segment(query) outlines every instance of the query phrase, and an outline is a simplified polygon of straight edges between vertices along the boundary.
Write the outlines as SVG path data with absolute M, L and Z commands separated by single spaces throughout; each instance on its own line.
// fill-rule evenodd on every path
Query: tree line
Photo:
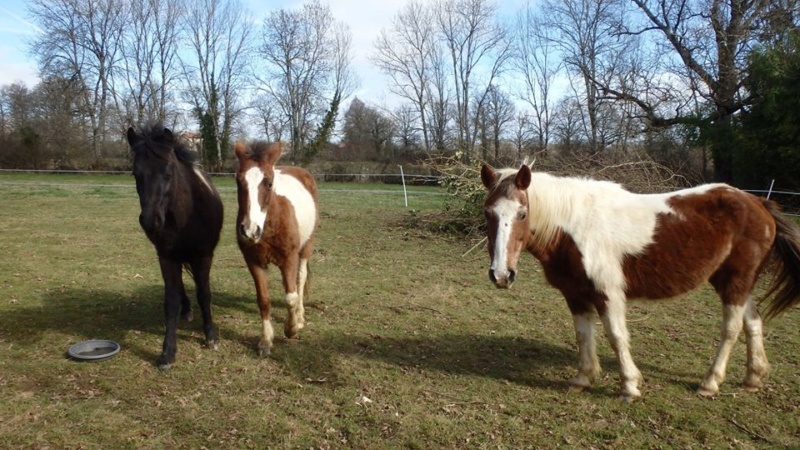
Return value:
M 294 9 L 273 9 L 258 23 L 237 0 L 144 0 L 30 0 L 28 10 L 31 21 L 49 31 L 35 36 L 29 50 L 38 63 L 41 81 L 31 89 L 18 83 L 0 89 L 0 163 L 4 166 L 101 166 L 124 154 L 122 132 L 130 125 L 154 118 L 174 127 L 199 130 L 201 158 L 211 167 L 224 164 L 232 139 L 250 137 L 289 142 L 288 162 L 306 165 L 319 159 L 340 160 L 409 161 L 445 155 L 508 164 L 523 160 L 578 157 L 651 158 L 695 180 L 712 179 L 760 189 L 772 178 L 786 189 L 796 185 L 797 157 L 796 83 L 798 67 L 798 0 L 544 0 L 530 3 L 510 13 L 494 0 L 409 0 L 374 40 L 368 60 L 388 77 L 388 104 L 369 104 L 352 96 L 359 82 L 353 68 L 352 32 L 347 24 L 335 19 L 328 5 L 312 0 Z

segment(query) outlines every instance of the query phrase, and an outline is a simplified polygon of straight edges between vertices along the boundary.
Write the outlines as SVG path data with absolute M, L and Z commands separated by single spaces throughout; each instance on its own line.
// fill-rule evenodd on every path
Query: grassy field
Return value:
M 102 449 L 119 448 L 360 448 L 787 448 L 800 446 L 800 310 L 796 309 L 766 325 L 766 347 L 773 369 L 764 391 L 750 395 L 739 388 L 745 371 L 743 338 L 732 354 L 727 380 L 716 399 L 699 398 L 693 393 L 712 358 L 719 333 L 720 303 L 709 289 L 666 302 L 630 305 L 629 314 L 633 356 L 644 376 L 643 399 L 629 405 L 617 400 L 617 364 L 601 330 L 598 348 L 605 373 L 592 391 L 572 394 L 565 381 L 574 374 L 577 358 L 571 319 L 559 293 L 546 286 L 533 257 L 523 256 L 518 283 L 509 291 L 494 290 L 487 278 L 488 258 L 482 248 L 464 255 L 477 242 L 433 235 L 400 226 L 409 214 L 398 186 L 321 184 L 321 220 L 312 267 L 311 297 L 306 308 L 308 324 L 296 342 L 278 338 L 271 357 L 261 360 L 254 351 L 261 332 L 254 288 L 234 240 L 235 188 L 230 178 L 215 179 L 225 201 L 226 219 L 212 274 L 213 313 L 221 335 L 219 351 L 202 348 L 200 320 L 180 326 L 177 362 L 170 372 L 160 372 L 153 364 L 163 340 L 162 283 L 153 249 L 137 225 L 138 204 L 131 176 L 0 175 L 0 448 Z M 73 362 L 64 355 L 71 344 L 92 338 L 117 340 L 123 349 L 112 360 L 96 363 Z M 444 197 L 435 188 L 413 188 L 408 207 L 424 212 L 439 209 Z M 275 330 L 280 334 L 285 316 L 278 271 L 270 271 Z

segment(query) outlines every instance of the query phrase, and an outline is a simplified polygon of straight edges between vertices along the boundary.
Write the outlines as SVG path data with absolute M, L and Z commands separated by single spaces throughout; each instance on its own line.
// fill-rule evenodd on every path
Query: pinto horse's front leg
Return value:
M 270 309 L 270 302 L 268 288 L 268 284 L 267 269 L 256 263 L 248 261 L 247 264 L 255 284 L 257 299 L 261 317 L 263 330 L 261 339 L 258 344 L 258 351 L 260 356 L 269 356 L 273 344 L 274 332 L 271 322 Z
M 162 370 L 169 370 L 175 361 L 176 347 L 176 331 L 181 302 L 181 294 L 184 290 L 182 276 L 182 266 L 179 262 L 173 261 L 163 257 L 159 257 L 160 266 L 164 283 L 164 307 L 166 331 L 161 354 L 156 361 L 158 368 Z
M 578 374 L 570 380 L 571 389 L 581 391 L 591 386 L 602 371 L 601 370 L 596 350 L 595 329 L 596 313 L 592 310 L 573 315 L 573 319 L 579 355 L 579 361 Z
M 630 351 L 629 335 L 626 323 L 626 313 L 625 296 L 609 296 L 606 305 L 605 311 L 601 314 L 606 334 L 611 345 L 617 356 L 620 367 L 620 380 L 621 384 L 620 397 L 624 402 L 631 402 L 642 395 L 638 388 L 641 382 L 642 375 L 633 361 Z

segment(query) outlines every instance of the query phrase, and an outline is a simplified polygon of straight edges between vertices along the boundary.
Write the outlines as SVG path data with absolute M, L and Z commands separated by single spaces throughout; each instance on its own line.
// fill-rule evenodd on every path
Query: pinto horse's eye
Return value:
M 271 189 L 272 185 L 273 184 L 271 179 L 265 178 L 264 178 L 262 182 L 262 183 L 267 189 Z
M 489 208 L 488 207 L 484 207 L 486 208 L 483 208 L 483 212 L 484 216 L 487 220 L 490 218 L 491 213 Z
M 517 214 L 517 220 L 522 221 L 526 219 L 527 215 L 527 211 L 525 210 L 520 210 Z

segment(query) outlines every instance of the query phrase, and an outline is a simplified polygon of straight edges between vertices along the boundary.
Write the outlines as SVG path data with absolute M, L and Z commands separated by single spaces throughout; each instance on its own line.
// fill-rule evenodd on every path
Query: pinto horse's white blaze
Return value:
M 266 176 L 259 167 L 252 167 L 245 172 L 244 178 L 246 182 L 246 186 L 249 206 L 245 219 L 241 225 L 244 235 L 248 238 L 255 241 L 259 239 L 264 225 L 267 218 L 267 205 L 260 205 L 259 196 L 259 189 Z
M 594 313 L 600 316 L 608 339 L 617 356 L 620 368 L 621 397 L 628 401 L 640 396 L 641 375 L 632 358 L 626 319 L 627 298 L 662 299 L 686 293 L 709 281 L 724 304 L 720 343 L 713 362 L 698 391 L 701 395 L 716 395 L 724 378 L 731 350 L 743 327 L 747 338 L 747 372 L 744 382 L 746 390 L 758 390 L 770 369 L 763 343 L 762 321 L 750 292 L 770 260 L 777 273 L 767 290 L 767 317 L 776 316 L 800 303 L 800 228 L 784 216 L 777 204 L 723 184 L 711 184 L 664 194 L 634 194 L 614 183 L 585 179 L 557 177 L 541 173 L 531 173 L 530 168 L 494 170 L 484 164 L 480 177 L 488 192 L 484 204 L 491 261 L 490 277 L 497 287 L 510 287 L 521 248 L 525 248 L 541 262 L 547 281 L 562 292 L 572 314 L 579 351 L 578 375 L 571 381 L 574 387 L 582 389 L 590 386 L 600 371 L 594 340 Z M 526 210 L 528 218 L 514 219 L 514 210 Z
M 515 263 L 515 261 L 508 261 L 510 257 L 519 252 L 521 248 L 514 248 L 514 246 L 520 247 L 520 243 L 514 240 L 512 231 L 514 226 L 514 222 L 518 221 L 521 213 L 526 212 L 527 208 L 517 201 L 507 199 L 503 199 L 495 204 L 491 211 L 497 221 L 493 258 L 491 262 L 490 269 L 492 275 L 502 287 L 510 287 L 514 279 L 515 268 L 511 267 L 509 263 Z

